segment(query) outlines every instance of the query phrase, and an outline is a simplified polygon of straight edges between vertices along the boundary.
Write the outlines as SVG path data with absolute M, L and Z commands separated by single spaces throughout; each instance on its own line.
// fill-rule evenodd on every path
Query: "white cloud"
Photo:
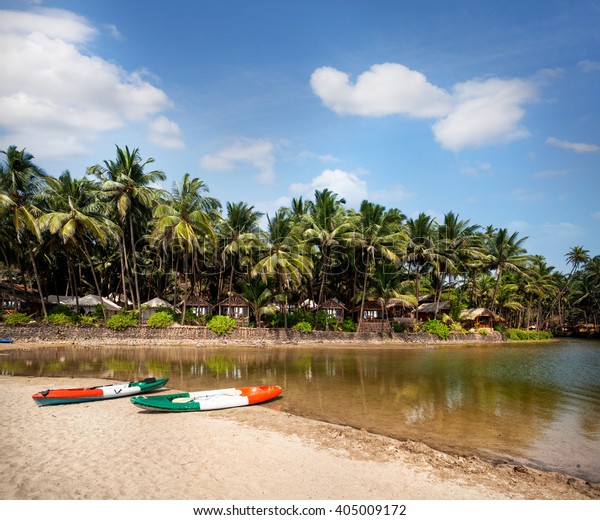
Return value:
M 574 151 L 578 153 L 596 153 L 600 151 L 600 147 L 596 145 L 592 144 L 572 142 L 558 139 L 554 137 L 549 137 L 546 141 L 546 143 L 552 146 L 560 148 L 567 149 Z
M 546 170 L 534 173 L 533 176 L 535 178 L 542 179 L 547 178 L 551 178 L 565 176 L 570 174 L 569 170 L 563 169 L 565 170 Z
M 129 72 L 99 57 L 85 53 L 85 47 L 99 33 L 86 19 L 61 9 L 38 9 L 30 12 L 0 11 L 0 46 L 3 50 L 3 77 L 0 83 L 0 124 L 5 130 L 4 142 L 27 148 L 38 155 L 57 156 L 84 152 L 88 143 L 98 138 L 102 133 L 138 123 L 142 123 L 169 107 L 171 103 L 166 94 L 146 81 L 142 72 Z
M 380 190 L 371 192 L 369 198 L 375 202 L 390 203 L 394 203 L 412 198 L 414 194 L 410 192 L 403 186 L 398 184 L 392 186 L 385 190 Z
M 478 161 L 466 163 L 460 168 L 460 174 L 464 176 L 471 177 L 476 177 L 483 173 L 487 173 L 490 174 L 492 170 L 492 166 L 490 163 Z
M 528 190 L 522 189 L 516 189 L 512 191 L 513 198 L 521 202 L 528 202 L 533 201 L 540 200 L 544 199 L 544 194 L 540 192 L 532 192 Z
M 585 73 L 589 73 L 593 72 L 600 71 L 600 62 L 596 61 L 588 60 L 583 60 L 578 63 L 578 65 L 579 69 L 583 72 Z
M 349 206 L 356 207 L 365 199 L 367 199 L 367 184 L 354 173 L 347 172 L 340 169 L 331 170 L 327 169 L 308 183 L 295 183 L 290 186 L 290 191 L 296 196 L 302 196 L 307 199 L 312 199 L 315 191 L 318 190 L 330 189 L 332 192 L 337 193 L 340 198 L 344 198 Z
M 244 138 L 236 141 L 213 154 L 207 154 L 201 158 L 201 166 L 207 170 L 222 171 L 232 171 L 237 165 L 246 163 L 258 169 L 257 181 L 262 184 L 269 184 L 273 183 L 275 175 L 274 168 L 275 159 L 274 154 L 274 147 L 272 143 L 266 140 Z
M 160 116 L 150 123 L 149 127 L 148 140 L 154 144 L 165 148 L 176 149 L 181 149 L 185 148 L 185 145 L 181 135 L 181 131 L 178 125 L 164 116 Z
M 423 74 L 409 69 L 403 65 L 394 63 L 375 64 L 367 71 L 358 76 L 355 84 L 351 83 L 347 74 L 330 67 L 321 67 L 312 73 L 310 83 L 313 91 L 327 107 L 339 114 L 350 114 L 366 116 L 384 116 L 394 114 L 402 114 L 415 117 L 438 117 L 447 113 L 450 107 L 450 96 L 444 90 L 429 83 Z
M 536 90 L 533 83 L 520 79 L 506 80 L 494 78 L 484 81 L 471 81 L 455 85 L 453 90 L 454 106 L 451 112 L 432 126 L 436 139 L 444 148 L 455 151 L 470 147 L 478 147 L 491 143 L 508 141 L 528 136 L 528 131 L 519 125 L 524 115 L 523 104 L 535 100 Z
M 454 85 L 451 93 L 429 82 L 423 74 L 396 63 L 376 64 L 359 76 L 353 85 L 347 74 L 331 67 L 322 67 L 315 70 L 311 76 L 310 83 L 313 91 L 323 102 L 326 107 L 341 115 L 350 114 L 364 116 L 386 116 L 394 114 L 437 120 L 432 127 L 437 141 L 445 148 L 453 151 L 521 138 L 530 134 L 520 124 L 525 113 L 522 105 L 535 100 L 537 92 L 535 80 L 490 78 L 484 81 L 470 81 Z

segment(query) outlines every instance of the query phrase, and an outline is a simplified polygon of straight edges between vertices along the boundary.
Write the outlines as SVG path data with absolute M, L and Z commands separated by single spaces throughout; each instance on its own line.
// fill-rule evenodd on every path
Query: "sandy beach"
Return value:
M 508 465 L 493 465 L 473 457 L 461 457 L 438 452 L 420 443 L 395 440 L 346 427 L 310 420 L 279 411 L 276 402 L 257 406 L 210 412 L 167 414 L 145 412 L 135 407 L 125 398 L 92 403 L 38 407 L 30 397 L 39 390 L 105 384 L 104 380 L 40 378 L 0 376 L 0 436 L 3 455 L 0 460 L 0 498 L 4 500 L 52 499 L 121 500 L 225 499 L 268 500 L 401 499 L 405 500 L 452 499 L 485 500 L 545 499 L 579 500 L 600 498 L 600 486 L 561 474 Z M 167 388 L 160 393 L 175 393 L 175 388 Z

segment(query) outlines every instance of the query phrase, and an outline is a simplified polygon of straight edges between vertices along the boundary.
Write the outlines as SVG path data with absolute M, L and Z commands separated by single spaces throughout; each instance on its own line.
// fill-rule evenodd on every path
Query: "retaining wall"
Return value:
M 475 333 L 469 334 L 451 334 L 449 340 L 443 341 L 434 335 L 419 333 L 392 333 L 364 332 L 356 333 L 325 331 L 314 331 L 308 334 L 290 329 L 250 328 L 237 328 L 231 334 L 220 337 L 206 327 L 194 326 L 174 326 L 164 329 L 156 329 L 146 326 L 135 326 L 122 331 L 115 331 L 106 327 L 82 326 L 59 326 L 43 323 L 33 323 L 16 327 L 0 324 L 0 337 L 13 339 L 15 343 L 70 345 L 98 345 L 107 344 L 116 345 L 120 344 L 127 345 L 220 345 L 229 344 L 266 346 L 280 344 L 325 343 L 350 344 L 357 343 L 388 344 L 392 342 L 432 344 L 447 343 L 478 343 L 503 341 L 502 335 L 497 332 L 491 332 L 487 335 Z

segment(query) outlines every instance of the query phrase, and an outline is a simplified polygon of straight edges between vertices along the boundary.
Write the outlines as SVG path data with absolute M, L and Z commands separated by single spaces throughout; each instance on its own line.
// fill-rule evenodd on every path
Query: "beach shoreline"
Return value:
M 277 401 L 257 406 L 200 413 L 160 414 L 141 411 L 125 399 L 68 405 L 37 407 L 30 396 L 39 390 L 105 384 L 101 379 L 2 376 L 0 380 L 0 431 L 5 455 L 0 462 L 0 498 L 4 500 L 50 499 L 133 500 L 231 499 L 236 500 L 340 499 L 471 500 L 580 500 L 600 498 L 600 486 L 567 475 L 508 464 L 493 464 L 480 459 L 443 453 L 418 442 L 397 440 L 355 429 L 296 416 L 278 410 Z M 160 393 L 172 393 L 177 389 L 169 388 Z M 151 485 L 141 475 L 151 476 Z

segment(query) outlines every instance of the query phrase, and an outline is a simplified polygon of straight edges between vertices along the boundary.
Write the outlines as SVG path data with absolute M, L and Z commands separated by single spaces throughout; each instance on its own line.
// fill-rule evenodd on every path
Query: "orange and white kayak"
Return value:
M 219 389 L 157 396 L 136 396 L 131 398 L 131 402 L 135 405 L 146 410 L 179 412 L 184 411 L 203 411 L 245 406 L 261 403 L 275 398 L 281 394 L 282 390 L 280 386 L 254 386 L 248 387 Z
M 46 390 L 38 392 L 32 396 L 35 402 L 40 406 L 62 404 L 87 402 L 113 398 L 131 396 L 137 394 L 159 390 L 168 382 L 168 378 L 157 379 L 152 377 L 140 381 L 136 381 L 125 383 L 119 383 L 93 387 Z

